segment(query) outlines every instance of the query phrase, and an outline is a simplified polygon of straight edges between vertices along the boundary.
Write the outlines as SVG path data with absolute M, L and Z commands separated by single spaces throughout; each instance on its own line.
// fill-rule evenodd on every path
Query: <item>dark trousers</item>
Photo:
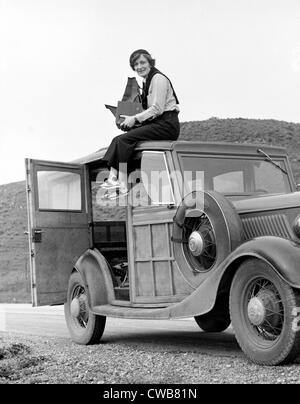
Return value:
M 175 140 L 179 137 L 180 131 L 180 126 L 177 111 L 166 111 L 161 115 L 137 128 L 132 129 L 127 132 L 115 137 L 112 141 L 103 158 L 107 163 L 108 167 L 112 167 L 118 170 L 119 168 L 119 163 L 128 163 L 134 151 L 136 144 L 141 141 L 170 140 Z

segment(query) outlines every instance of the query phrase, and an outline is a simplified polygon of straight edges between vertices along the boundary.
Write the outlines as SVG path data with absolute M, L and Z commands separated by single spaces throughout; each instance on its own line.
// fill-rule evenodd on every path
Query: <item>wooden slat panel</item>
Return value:
M 165 224 L 154 224 L 151 226 L 152 232 L 152 245 L 153 257 L 157 258 L 160 257 L 165 257 L 168 253 L 168 241 L 167 237 Z
M 173 295 L 175 295 L 175 289 L 173 272 L 172 267 L 172 260 L 174 260 L 173 255 L 173 253 L 171 243 L 171 234 L 170 225 L 171 224 L 167 223 L 165 224 L 165 228 L 167 236 L 168 247 L 168 251 L 170 258 L 171 256 L 173 257 L 168 260 L 168 267 L 170 279 L 171 293 Z
M 150 275 L 152 279 L 153 285 L 153 296 L 157 295 L 156 294 L 155 291 L 155 287 L 154 270 L 154 265 L 152 260 L 153 254 L 153 238 L 151 229 L 151 225 L 148 225 L 148 229 L 150 237 L 150 254 L 151 258 L 150 263 L 151 271 L 151 275 Z
M 170 276 L 169 268 L 169 264 L 168 260 L 163 262 L 155 262 L 154 264 L 154 268 L 155 290 L 155 296 L 172 296 L 172 280 Z
M 137 221 L 134 224 L 134 226 L 140 226 L 156 224 L 162 224 L 166 223 L 166 222 L 171 224 L 173 223 L 173 219 L 171 219 L 167 221 L 166 219 L 154 220 L 150 218 L 149 220 Z
M 147 263 L 136 263 L 137 279 L 137 286 L 136 295 L 139 296 L 152 296 L 152 300 L 153 300 L 154 292 L 154 283 L 153 274 L 150 262 L 145 262 Z
M 129 282 L 130 300 L 131 302 L 135 300 L 136 292 L 136 276 L 134 256 L 135 254 L 135 249 L 134 230 L 132 226 L 132 207 L 128 204 L 126 212 L 127 223 L 126 230 L 127 241 L 128 261 L 128 272 Z
M 145 258 L 136 259 L 135 262 L 149 262 L 154 261 L 152 262 L 165 261 L 172 261 L 176 260 L 172 257 L 164 256 L 160 257 L 156 257 L 158 258 L 154 257 L 150 258 L 149 257 Z
M 174 217 L 174 213 L 168 210 L 162 211 L 155 210 L 155 212 L 144 212 L 139 216 L 134 209 L 133 222 L 134 256 L 135 279 L 134 296 L 133 301 L 137 303 L 153 304 L 163 302 L 169 303 L 181 300 L 193 290 L 186 282 L 186 280 L 182 277 L 175 261 L 173 250 L 173 244 L 170 239 L 172 232 L 173 221 L 170 216 Z
M 148 224 L 145 226 L 134 227 L 135 250 L 135 257 L 138 261 L 138 259 L 150 258 L 151 256 L 151 237 Z
M 169 251 L 168 249 L 170 257 L 174 258 L 174 254 L 173 241 L 172 243 L 171 238 L 173 230 L 173 223 L 167 223 L 168 229 L 168 233 L 169 247 Z

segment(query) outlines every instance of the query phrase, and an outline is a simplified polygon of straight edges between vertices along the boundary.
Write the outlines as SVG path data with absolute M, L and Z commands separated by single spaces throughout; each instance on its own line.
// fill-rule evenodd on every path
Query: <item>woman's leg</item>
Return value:
M 118 176 L 118 172 L 116 168 L 112 167 L 110 169 L 109 178 L 107 179 L 112 180 L 117 180 Z
M 107 161 L 109 167 L 111 167 L 110 174 L 110 179 L 118 175 L 119 181 L 123 187 L 127 187 L 127 170 L 125 166 L 130 160 L 135 148 L 136 144 L 141 141 L 170 140 L 176 140 L 179 135 L 179 123 L 177 115 L 171 114 L 171 116 L 159 118 L 151 123 L 131 130 L 115 137 L 112 141 L 103 159 Z

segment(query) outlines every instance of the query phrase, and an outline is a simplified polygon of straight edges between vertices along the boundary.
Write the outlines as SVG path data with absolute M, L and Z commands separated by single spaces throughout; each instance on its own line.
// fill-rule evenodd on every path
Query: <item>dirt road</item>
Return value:
M 203 333 L 192 319 L 162 321 L 115 319 L 109 317 L 102 341 L 99 345 L 81 346 L 73 343 L 69 337 L 64 318 L 63 307 L 32 308 L 27 305 L 0 305 L 0 383 L 24 383 L 113 384 L 154 383 L 167 384 L 172 383 L 207 384 L 236 383 L 255 384 L 261 383 L 280 384 L 300 384 L 300 357 L 292 364 L 286 366 L 270 367 L 257 366 L 247 360 L 238 346 L 230 327 L 226 332 L 213 334 Z
M 232 330 L 230 329 L 223 333 L 213 334 L 202 333 L 193 318 L 176 320 L 140 320 L 108 318 L 103 338 L 103 342 L 128 342 L 143 343 L 156 340 L 160 346 L 166 344 L 169 349 L 175 349 L 185 352 L 190 349 L 205 353 L 209 353 L 213 355 L 226 355 L 238 356 L 242 355 L 234 337 Z M 31 335 L 70 338 L 65 322 L 63 308 L 62 306 L 51 307 L 49 306 L 33 308 L 29 305 L 0 305 L 0 331 L 10 332 Z

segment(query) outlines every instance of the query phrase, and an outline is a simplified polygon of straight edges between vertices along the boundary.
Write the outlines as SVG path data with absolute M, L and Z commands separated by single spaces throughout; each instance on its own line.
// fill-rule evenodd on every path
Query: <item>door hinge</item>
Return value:
M 27 192 L 31 192 L 31 188 L 29 184 L 27 187 Z
M 34 251 L 32 249 L 31 251 L 31 255 L 30 253 L 31 257 L 32 257 L 36 256 L 35 255 Z

